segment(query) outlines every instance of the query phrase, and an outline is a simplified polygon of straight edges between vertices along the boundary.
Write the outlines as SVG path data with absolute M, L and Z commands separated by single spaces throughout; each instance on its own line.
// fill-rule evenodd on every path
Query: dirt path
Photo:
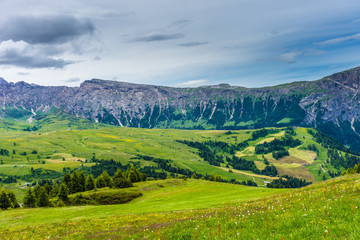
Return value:
M 273 177 L 262 175 L 260 175 L 252 173 L 245 172 L 240 170 L 232 169 L 230 169 L 234 172 L 250 176 L 255 177 L 268 179 L 275 180 L 273 179 L 278 179 L 278 177 Z M 229 169 L 230 168 L 221 167 L 217 167 L 223 170 L 228 171 Z

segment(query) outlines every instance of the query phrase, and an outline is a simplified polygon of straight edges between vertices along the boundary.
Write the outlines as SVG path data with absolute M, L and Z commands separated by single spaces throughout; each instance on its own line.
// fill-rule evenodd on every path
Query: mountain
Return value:
M 7 83 L 4 79 L 0 79 L 0 102 L 2 106 L 0 114 L 3 117 L 20 118 L 25 119 L 30 117 L 36 120 L 36 114 L 50 112 L 54 107 L 74 116 L 108 124 L 133 127 L 154 128 L 214 129 L 236 129 L 257 128 L 273 126 L 299 126 L 314 127 L 336 138 L 356 151 L 360 151 L 360 147 L 357 143 L 360 139 L 360 123 L 359 119 L 360 111 L 360 67 L 328 76 L 316 81 L 308 82 L 297 82 L 270 87 L 256 88 L 245 88 L 224 84 L 194 88 L 176 88 L 94 79 L 83 82 L 79 87 L 52 87 L 40 86 L 23 82 L 13 83 Z

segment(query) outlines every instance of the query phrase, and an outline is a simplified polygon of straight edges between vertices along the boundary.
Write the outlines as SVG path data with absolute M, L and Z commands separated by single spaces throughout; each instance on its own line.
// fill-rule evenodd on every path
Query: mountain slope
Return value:
M 155 128 L 215 129 L 236 129 L 257 128 L 271 126 L 286 126 L 293 125 L 311 127 L 315 127 L 335 137 L 343 143 L 349 145 L 355 150 L 360 151 L 360 147 L 355 143 L 360 140 L 360 124 L 358 120 L 360 113 L 360 86 L 360 68 L 356 68 L 332 75 L 317 81 L 309 82 L 298 82 L 276 86 L 252 89 L 232 86 L 225 84 L 195 88 L 175 88 L 101 80 L 95 79 L 83 82 L 79 87 L 46 87 L 21 82 L 14 84 L 1 81 L 0 100 L 2 107 L 1 115 L 16 118 L 27 118 L 41 112 L 46 112 L 55 107 L 74 116 L 109 124 L 134 127 Z

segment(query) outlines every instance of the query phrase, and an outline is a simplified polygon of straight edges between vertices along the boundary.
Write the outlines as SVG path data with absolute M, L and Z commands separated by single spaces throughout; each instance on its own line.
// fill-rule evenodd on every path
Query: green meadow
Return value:
M 348 175 L 312 185 L 298 190 L 257 188 L 197 180 L 167 180 L 147 182 L 134 186 L 145 194 L 127 204 L 117 205 L 52 208 L 10 210 L 2 212 L 0 227 L 1 231 L 0 235 L 1 239 L 358 239 L 360 235 L 360 228 L 358 224 L 360 217 L 360 200 L 358 196 L 360 190 L 359 175 Z

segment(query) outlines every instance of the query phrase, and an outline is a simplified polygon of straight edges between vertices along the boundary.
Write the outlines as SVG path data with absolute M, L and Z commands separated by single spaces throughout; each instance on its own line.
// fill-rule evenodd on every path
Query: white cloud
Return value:
M 198 80 L 193 80 L 177 84 L 176 86 L 179 87 L 196 87 L 203 86 L 207 84 L 208 84 L 208 80 L 204 79 L 200 79 Z
M 343 37 L 335 38 L 319 42 L 317 42 L 317 44 L 322 45 L 328 45 L 337 44 L 345 41 L 352 40 L 360 40 L 360 33 L 356 33 L 358 34 L 355 34 Z
M 290 52 L 285 53 L 280 56 L 280 60 L 285 62 L 290 63 L 288 64 L 294 63 L 296 62 L 296 58 L 304 53 L 300 52 L 302 51 L 295 50 Z

